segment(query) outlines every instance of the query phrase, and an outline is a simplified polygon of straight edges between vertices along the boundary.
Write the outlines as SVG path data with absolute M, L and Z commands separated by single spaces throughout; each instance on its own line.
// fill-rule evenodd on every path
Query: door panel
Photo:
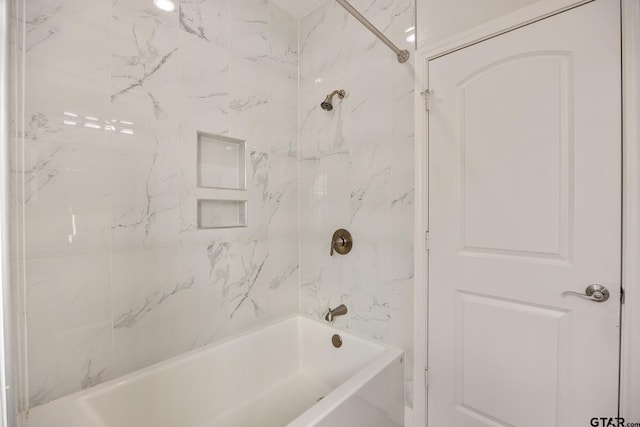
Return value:
M 553 426 L 558 408 L 558 373 L 563 362 L 568 356 L 566 347 L 568 328 L 566 311 L 488 296 L 458 291 L 456 295 L 456 337 L 455 350 L 456 394 L 454 401 L 457 410 L 474 418 L 486 421 L 485 426 L 501 420 L 530 420 L 538 426 Z M 518 387 L 524 383 L 527 387 Z
M 618 392 L 621 202 L 621 122 L 619 1 L 598 0 L 431 61 L 429 65 L 430 106 L 429 119 L 429 259 L 428 418 L 431 426 L 587 426 L 591 417 L 616 416 Z M 604 284 L 612 294 L 607 302 L 596 302 L 574 296 L 561 297 L 563 291 L 583 292 L 590 283 Z
M 568 76 L 569 58 L 566 53 L 532 52 L 500 60 L 490 65 L 458 85 L 461 96 L 460 138 L 461 200 L 464 251 L 517 256 L 529 256 L 567 260 L 568 216 L 571 195 L 568 188 L 570 139 L 568 133 L 571 114 L 568 100 L 571 85 Z M 546 106 L 542 111 L 537 111 L 540 105 Z

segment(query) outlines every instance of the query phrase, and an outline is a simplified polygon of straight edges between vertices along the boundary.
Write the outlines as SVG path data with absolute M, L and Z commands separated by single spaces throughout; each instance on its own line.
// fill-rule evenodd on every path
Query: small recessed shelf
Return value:
M 247 227 L 247 201 L 231 200 L 198 200 L 198 229 L 214 229 Z
M 198 187 L 205 188 L 237 190 L 246 190 L 245 141 L 224 136 L 211 134 L 198 131 L 197 135 L 198 151 Z

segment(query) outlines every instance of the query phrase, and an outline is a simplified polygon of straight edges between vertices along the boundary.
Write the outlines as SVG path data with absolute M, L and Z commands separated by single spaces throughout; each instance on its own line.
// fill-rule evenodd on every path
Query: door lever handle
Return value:
M 604 302 L 608 300 L 610 296 L 610 294 L 607 288 L 601 285 L 597 284 L 590 284 L 585 290 L 584 294 L 572 291 L 566 291 L 561 294 L 564 297 L 568 295 L 576 296 L 596 302 Z

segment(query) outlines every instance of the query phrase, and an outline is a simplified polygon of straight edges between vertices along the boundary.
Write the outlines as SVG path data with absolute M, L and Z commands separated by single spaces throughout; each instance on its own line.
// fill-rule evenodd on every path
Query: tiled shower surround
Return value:
M 149 0 L 14 0 L 16 18 L 13 86 L 17 101 L 14 119 L 14 282 L 18 302 L 25 405 L 33 407 L 298 311 L 319 317 L 330 307 L 345 303 L 351 312 L 335 324 L 411 350 L 412 322 L 413 128 L 413 66 L 397 64 L 393 54 L 331 0 L 299 20 L 267 0 L 181 0 L 175 12 L 162 12 Z M 197 131 L 246 140 L 248 228 L 197 230 L 197 199 L 212 197 L 211 190 L 197 188 Z M 404 48 L 407 28 L 413 26 L 414 8 L 411 0 L 359 0 L 352 3 Z M 329 242 L 334 229 L 350 229 L 356 242 L 350 255 L 329 257 Z M 348 95 L 327 114 L 318 105 L 331 90 L 344 88 Z
M 300 58 L 299 149 L 300 185 L 300 311 L 322 319 L 328 306 L 334 307 L 342 303 L 348 306 L 350 316 L 335 319 L 336 325 L 403 348 L 407 355 L 407 404 L 411 406 L 411 385 L 413 322 L 414 97 L 414 77 L 412 60 L 400 65 L 394 54 L 333 0 L 329 0 L 300 21 Z M 414 2 L 410 0 L 361 0 L 350 2 L 402 49 L 414 50 L 407 39 L 414 24 Z M 354 244 L 350 254 L 329 256 L 331 235 L 338 228 L 346 228 L 352 233 Z M 320 103 L 333 89 L 345 89 L 346 95 L 343 100 L 333 97 L 334 110 L 329 113 L 320 109 Z

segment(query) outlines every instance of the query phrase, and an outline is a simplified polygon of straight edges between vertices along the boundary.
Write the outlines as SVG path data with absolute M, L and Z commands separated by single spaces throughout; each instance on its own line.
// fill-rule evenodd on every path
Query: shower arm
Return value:
M 407 61 L 410 55 L 409 50 L 401 50 L 380 31 L 347 1 L 345 0 L 335 0 L 369 30 L 393 51 L 397 56 L 398 62 L 403 63 Z

